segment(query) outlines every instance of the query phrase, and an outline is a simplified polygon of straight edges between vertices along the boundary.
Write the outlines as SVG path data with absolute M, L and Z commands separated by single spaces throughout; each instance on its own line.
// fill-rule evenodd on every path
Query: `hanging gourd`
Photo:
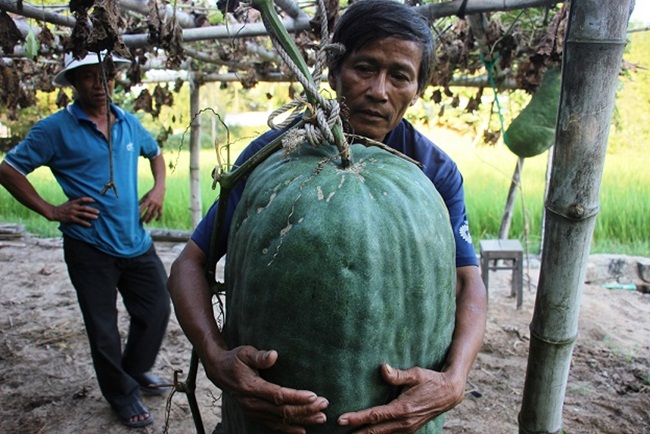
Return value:
M 512 152 L 522 158 L 533 157 L 546 151 L 554 144 L 557 115 L 559 103 L 561 84 L 561 73 L 560 68 L 552 68 L 545 73 L 539 87 L 532 97 L 529 103 L 511 123 L 505 133 L 505 143 Z
M 343 168 L 337 147 L 327 144 L 314 147 L 307 143 L 287 155 L 280 151 L 268 158 L 251 173 L 231 224 L 225 273 L 226 291 L 226 317 L 223 333 L 228 346 L 252 345 L 262 350 L 275 349 L 280 356 L 274 366 L 259 373 L 264 379 L 285 387 L 311 391 L 328 399 L 327 424 L 308 427 L 309 434 L 333 434 L 354 432 L 354 428 L 337 426 L 336 420 L 341 414 L 388 403 L 400 393 L 380 377 L 380 365 L 385 362 L 400 370 L 416 366 L 440 370 L 448 350 L 454 329 L 456 276 L 454 240 L 446 207 L 432 183 L 415 164 L 379 148 L 351 145 L 352 165 Z M 222 417 L 228 434 L 258 434 L 274 432 L 244 415 L 235 400 L 224 393 Z M 417 432 L 426 434 L 439 433 L 445 420 L 439 416 Z

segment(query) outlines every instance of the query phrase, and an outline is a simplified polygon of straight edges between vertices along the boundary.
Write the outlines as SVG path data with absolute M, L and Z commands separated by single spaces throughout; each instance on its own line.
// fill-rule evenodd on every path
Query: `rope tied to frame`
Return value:
M 283 48 L 274 33 L 270 32 L 272 43 L 285 63 L 295 75 L 304 89 L 304 93 L 314 102 L 310 103 L 305 97 L 301 95 L 291 102 L 270 113 L 267 123 L 270 128 L 275 130 L 287 128 L 303 111 L 304 127 L 293 130 L 286 134 L 283 140 L 283 147 L 288 152 L 296 148 L 306 140 L 314 147 L 327 142 L 334 144 L 341 150 L 347 150 L 349 146 L 345 138 L 339 139 L 331 132 L 336 125 L 342 129 L 342 122 L 340 116 L 340 107 L 337 100 L 324 98 L 319 91 L 323 70 L 329 55 L 341 55 L 345 49 L 342 44 L 330 44 L 327 17 L 323 0 L 319 0 L 321 34 L 321 47 L 318 51 L 312 75 L 312 82 L 305 76 Z M 275 123 L 273 119 L 289 111 L 293 111 L 287 119 L 280 123 Z
M 111 115 L 110 105 L 112 100 L 108 87 L 107 82 L 106 72 L 104 67 L 104 63 L 110 54 L 108 51 L 102 60 L 101 52 L 97 52 L 98 63 L 100 72 L 102 85 L 106 96 L 106 110 L 107 138 L 108 149 L 109 169 L 109 179 L 100 192 L 100 195 L 105 196 L 108 190 L 113 190 L 116 197 L 119 197 L 116 184 L 115 185 L 113 155 L 112 138 Z
M 504 143 L 507 143 L 507 139 L 505 131 L 504 123 L 504 119 L 500 102 L 498 96 L 498 91 L 494 75 L 494 69 L 499 59 L 498 52 L 493 60 L 487 60 L 481 53 L 480 58 L 486 69 L 490 85 L 494 93 L 495 102 L 497 107 L 497 112 L 500 124 L 500 128 L 503 136 Z

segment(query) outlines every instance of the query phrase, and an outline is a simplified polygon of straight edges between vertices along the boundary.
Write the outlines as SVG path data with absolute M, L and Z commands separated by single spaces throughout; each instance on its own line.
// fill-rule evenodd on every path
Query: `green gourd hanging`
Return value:
M 546 151 L 554 144 L 556 123 L 561 87 L 561 68 L 552 68 L 545 73 L 539 87 L 532 97 L 529 103 L 511 123 L 505 133 L 505 143 L 512 152 L 522 158 L 533 157 Z

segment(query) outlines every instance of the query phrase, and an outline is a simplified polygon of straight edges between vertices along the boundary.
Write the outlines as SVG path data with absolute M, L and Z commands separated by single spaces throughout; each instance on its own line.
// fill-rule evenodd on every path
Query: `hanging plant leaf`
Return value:
M 25 56 L 33 60 L 38 56 L 39 46 L 40 45 L 32 29 L 30 29 L 26 37 L 25 42 L 24 48 L 25 52 Z

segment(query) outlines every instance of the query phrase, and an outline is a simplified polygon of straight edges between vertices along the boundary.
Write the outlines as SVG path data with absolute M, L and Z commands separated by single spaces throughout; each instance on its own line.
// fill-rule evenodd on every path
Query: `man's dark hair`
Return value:
M 430 80 L 434 58 L 434 41 L 427 20 L 411 7 L 394 0 L 360 0 L 350 5 L 338 20 L 333 34 L 332 43 L 339 43 L 345 45 L 345 53 L 333 59 L 330 63 L 330 69 L 337 75 L 342 64 L 350 54 L 362 49 L 366 45 L 374 41 L 389 37 L 416 42 L 422 47 L 423 54 L 418 76 L 418 92 L 422 92 Z

